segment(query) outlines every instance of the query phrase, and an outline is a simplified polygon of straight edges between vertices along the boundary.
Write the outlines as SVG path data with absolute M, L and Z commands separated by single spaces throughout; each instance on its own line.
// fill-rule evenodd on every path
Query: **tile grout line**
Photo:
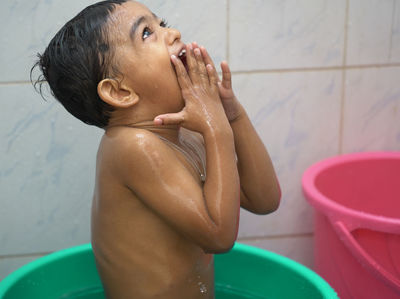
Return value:
M 344 134 L 344 125 L 345 113 L 346 93 L 346 70 L 342 70 L 342 86 L 341 95 L 340 112 L 339 131 L 338 153 L 339 155 L 343 154 L 343 146 L 344 140 L 343 142 Z
M 226 14 L 227 12 L 226 19 L 226 54 L 226 60 L 228 63 L 229 66 L 230 64 L 230 0 L 226 0 L 227 9 Z
M 396 2 L 397 1 L 393 0 L 392 18 L 391 22 L 392 20 L 390 35 L 390 41 L 389 46 L 388 61 L 390 62 L 392 54 L 393 38 L 393 32 L 395 24 L 395 16 L 396 6 Z
M 328 71 L 352 70 L 359 69 L 382 68 L 396 67 L 400 67 L 400 61 L 399 63 L 381 64 L 356 65 L 339 66 L 323 67 L 296 68 L 278 69 L 269 69 L 251 70 L 245 71 L 247 70 L 232 71 L 233 74 L 241 75 L 244 74 L 277 73 L 282 73 L 305 72 Z
M 347 70 L 346 66 L 347 62 L 347 53 L 348 41 L 349 19 L 349 1 L 351 0 L 346 0 L 345 16 L 344 29 L 344 38 L 343 61 L 342 66 L 343 64 L 342 75 L 342 80 L 341 97 L 340 110 L 339 131 L 338 154 L 342 154 L 343 152 L 344 125 L 345 117 L 346 92 L 346 80 Z
M 22 258 L 35 257 L 39 258 L 39 257 L 47 255 L 53 253 L 51 252 L 42 252 L 42 253 L 18 254 L 12 254 L 4 255 L 0 255 L 0 261 L 5 259 Z
M 346 0 L 345 14 L 344 27 L 344 39 L 343 52 L 343 56 L 342 65 L 345 69 L 347 62 L 347 54 L 348 38 L 349 20 L 349 1 L 351 0 Z
M 0 85 L 18 85 L 31 84 L 31 82 L 30 81 L 26 81 L 23 80 L 19 81 L 5 81 L 1 82 L 0 80 Z
M 264 236 L 256 236 L 240 237 L 236 240 L 239 242 L 246 241 L 251 241 L 268 240 L 279 239 L 292 238 L 313 237 L 314 235 L 314 233 L 310 232 L 312 233 L 289 234 L 282 235 Z

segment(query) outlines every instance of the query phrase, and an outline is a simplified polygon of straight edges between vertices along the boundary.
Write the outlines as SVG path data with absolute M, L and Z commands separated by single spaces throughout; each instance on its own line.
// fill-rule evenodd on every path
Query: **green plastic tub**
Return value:
M 289 299 L 338 298 L 333 289 L 316 273 L 302 265 L 287 258 L 268 251 L 242 244 L 236 243 L 233 249 L 228 253 L 215 256 L 215 267 L 216 299 L 225 299 L 264 298 Z M 96 268 L 94 258 L 90 244 L 86 244 L 53 253 L 38 259 L 24 266 L 12 273 L 0 282 L 0 299 L 99 299 L 104 298 L 103 289 Z

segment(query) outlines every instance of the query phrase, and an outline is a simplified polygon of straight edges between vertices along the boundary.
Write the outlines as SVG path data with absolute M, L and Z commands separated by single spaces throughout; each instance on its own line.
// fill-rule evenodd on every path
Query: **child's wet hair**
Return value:
M 48 82 L 52 95 L 73 115 L 85 123 L 103 128 L 107 126 L 113 107 L 101 100 L 97 92 L 97 86 L 100 81 L 117 72 L 112 63 L 114 49 L 109 42 L 107 20 L 117 6 L 129 0 L 109 0 L 96 3 L 86 8 L 62 27 L 50 42 L 43 54 L 38 54 L 38 60 L 31 70 L 31 80 L 36 90 L 43 96 L 43 83 Z M 32 72 L 38 66 L 42 73 L 36 81 L 32 81 Z

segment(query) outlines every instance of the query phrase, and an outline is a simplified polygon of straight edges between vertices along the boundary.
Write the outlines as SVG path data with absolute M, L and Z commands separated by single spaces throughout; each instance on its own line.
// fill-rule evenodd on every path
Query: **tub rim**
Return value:
M 327 281 L 314 271 L 294 260 L 274 252 L 239 242 L 235 242 L 235 246 L 231 249 L 242 255 L 250 255 L 269 260 L 271 262 L 278 264 L 287 271 L 290 271 L 302 277 L 306 280 L 325 298 L 339 299 L 335 291 Z M 42 266 L 60 259 L 68 258 L 77 254 L 86 254 L 92 251 L 92 246 L 90 242 L 78 245 L 59 250 L 36 259 L 22 266 L 5 277 L 0 283 L 0 298 L 3 298 L 11 288 L 15 286 L 20 280 Z M 99 281 L 99 287 L 101 284 L 100 279 Z

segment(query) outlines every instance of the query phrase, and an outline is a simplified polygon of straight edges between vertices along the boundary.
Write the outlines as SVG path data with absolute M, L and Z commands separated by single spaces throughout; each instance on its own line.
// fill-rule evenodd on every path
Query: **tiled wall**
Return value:
M 277 252 L 312 267 L 312 250 L 313 228 L 312 209 L 307 205 L 301 192 L 301 176 L 305 169 L 319 160 L 342 153 L 375 150 L 400 150 L 400 0 L 202 0 L 145 0 L 147 5 L 171 24 L 181 30 L 184 41 L 196 41 L 206 46 L 217 62 L 227 58 L 234 73 L 234 89 L 246 109 L 269 151 L 277 170 L 283 192 L 282 202 L 279 211 L 267 216 L 257 216 L 242 211 L 239 240 Z M 102 130 L 82 124 L 67 113 L 53 100 L 43 101 L 29 83 L 29 71 L 37 52 L 42 50 L 61 25 L 94 0 L 1 0 L 0 5 L 0 139 L 0 279 L 24 263 L 49 252 L 90 241 L 89 210 L 92 195 L 96 150 Z

